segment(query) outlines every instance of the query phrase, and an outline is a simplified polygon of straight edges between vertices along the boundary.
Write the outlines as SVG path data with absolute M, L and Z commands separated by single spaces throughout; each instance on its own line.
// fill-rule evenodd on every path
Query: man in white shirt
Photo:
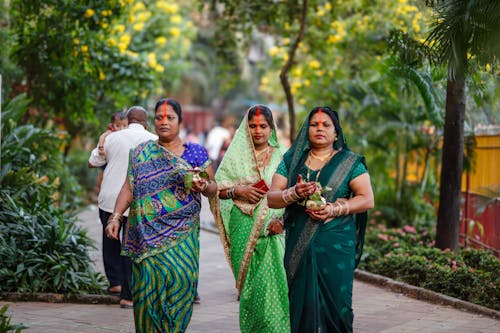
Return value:
M 147 113 L 145 109 L 139 106 L 133 106 L 127 112 L 128 128 L 123 130 L 111 133 L 106 138 L 102 147 L 98 147 L 92 151 L 88 161 L 89 167 L 98 167 L 105 166 L 101 188 L 98 197 L 99 216 L 103 227 L 102 250 L 105 273 L 110 284 L 108 291 L 112 293 L 120 293 L 120 306 L 127 309 L 132 307 L 132 297 L 130 288 L 131 276 L 131 263 L 130 258 L 121 256 L 121 241 L 107 238 L 104 231 L 108 220 L 114 209 L 115 203 L 122 186 L 127 178 L 129 152 L 139 144 L 146 141 L 159 139 L 156 135 L 146 130 L 147 126 Z M 122 236 L 127 222 L 128 210 L 123 214 L 122 227 Z
M 218 161 L 220 156 L 221 149 L 225 141 L 229 142 L 231 139 L 234 132 L 233 124 L 234 122 L 234 117 L 228 116 L 223 119 L 222 126 L 217 125 L 210 130 L 206 139 L 205 144 L 208 154 L 213 163 L 214 171 L 215 171 L 218 165 Z

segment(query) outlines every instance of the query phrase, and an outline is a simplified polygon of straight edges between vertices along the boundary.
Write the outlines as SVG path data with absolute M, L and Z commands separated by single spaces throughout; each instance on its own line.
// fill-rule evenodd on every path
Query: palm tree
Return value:
M 434 59 L 448 66 L 445 117 L 440 186 L 440 199 L 436 235 L 436 247 L 443 249 L 447 248 L 456 251 L 458 246 L 461 200 L 461 180 L 463 168 L 464 146 L 464 129 L 466 82 L 469 60 L 473 57 L 482 63 L 498 62 L 498 58 L 500 43 L 500 0 L 437 0 L 428 2 L 434 7 L 436 19 L 431 32 L 427 40 L 428 45 L 432 46 Z

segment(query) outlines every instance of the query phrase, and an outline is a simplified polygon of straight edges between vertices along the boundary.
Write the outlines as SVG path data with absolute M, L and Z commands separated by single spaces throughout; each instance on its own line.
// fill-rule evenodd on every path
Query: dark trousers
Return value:
M 120 297 L 121 299 L 132 300 L 131 289 L 132 267 L 131 258 L 120 255 L 121 249 L 121 243 L 119 240 L 109 239 L 104 232 L 107 225 L 107 221 L 112 214 L 99 209 L 99 215 L 103 228 L 102 249 L 104 268 L 106 276 L 111 286 L 121 285 L 121 292 Z M 125 225 L 127 222 L 127 217 L 123 217 L 120 229 L 122 235 L 121 239 L 124 239 L 125 231 Z

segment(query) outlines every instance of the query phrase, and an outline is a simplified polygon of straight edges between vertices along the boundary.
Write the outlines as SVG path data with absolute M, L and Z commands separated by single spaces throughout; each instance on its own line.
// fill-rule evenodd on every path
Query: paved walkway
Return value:
M 452 308 L 423 302 L 355 280 L 353 295 L 353 301 L 355 316 L 354 328 L 356 333 L 373 333 L 377 332 L 392 333 L 439 333 L 443 332 L 464 333 L 500 333 L 500 321 L 491 318 L 469 313 Z M 200 272 L 199 291 L 201 298 L 201 304 L 195 306 L 188 333 L 234 333 L 239 332 L 238 319 L 238 305 L 232 274 L 226 261 L 217 235 L 203 230 L 201 236 Z M 30 327 L 22 332 L 60 333 L 134 332 L 132 310 L 121 309 L 116 305 L 100 305 L 41 303 L 18 303 L 0 302 L 0 306 L 10 304 L 11 323 L 23 323 Z M 79 215 L 82 225 L 89 230 L 89 235 L 97 241 L 98 249 L 90 254 L 95 261 L 97 270 L 103 272 L 100 251 L 101 226 L 95 208 L 90 207 Z M 210 222 L 211 216 L 205 205 L 202 214 L 202 224 Z

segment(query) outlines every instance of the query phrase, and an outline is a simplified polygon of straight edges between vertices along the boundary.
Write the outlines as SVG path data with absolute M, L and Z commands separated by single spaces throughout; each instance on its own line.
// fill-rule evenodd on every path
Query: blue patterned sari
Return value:
M 130 152 L 128 176 L 133 195 L 122 253 L 133 258 L 132 287 L 136 332 L 185 332 L 191 317 L 198 279 L 199 261 L 199 215 L 201 207 L 201 194 L 187 191 L 184 185 L 184 180 L 187 170 L 197 167 L 204 169 L 210 163 L 205 149 L 198 144 L 187 143 L 183 154 L 180 158 L 154 141 L 147 141 Z

